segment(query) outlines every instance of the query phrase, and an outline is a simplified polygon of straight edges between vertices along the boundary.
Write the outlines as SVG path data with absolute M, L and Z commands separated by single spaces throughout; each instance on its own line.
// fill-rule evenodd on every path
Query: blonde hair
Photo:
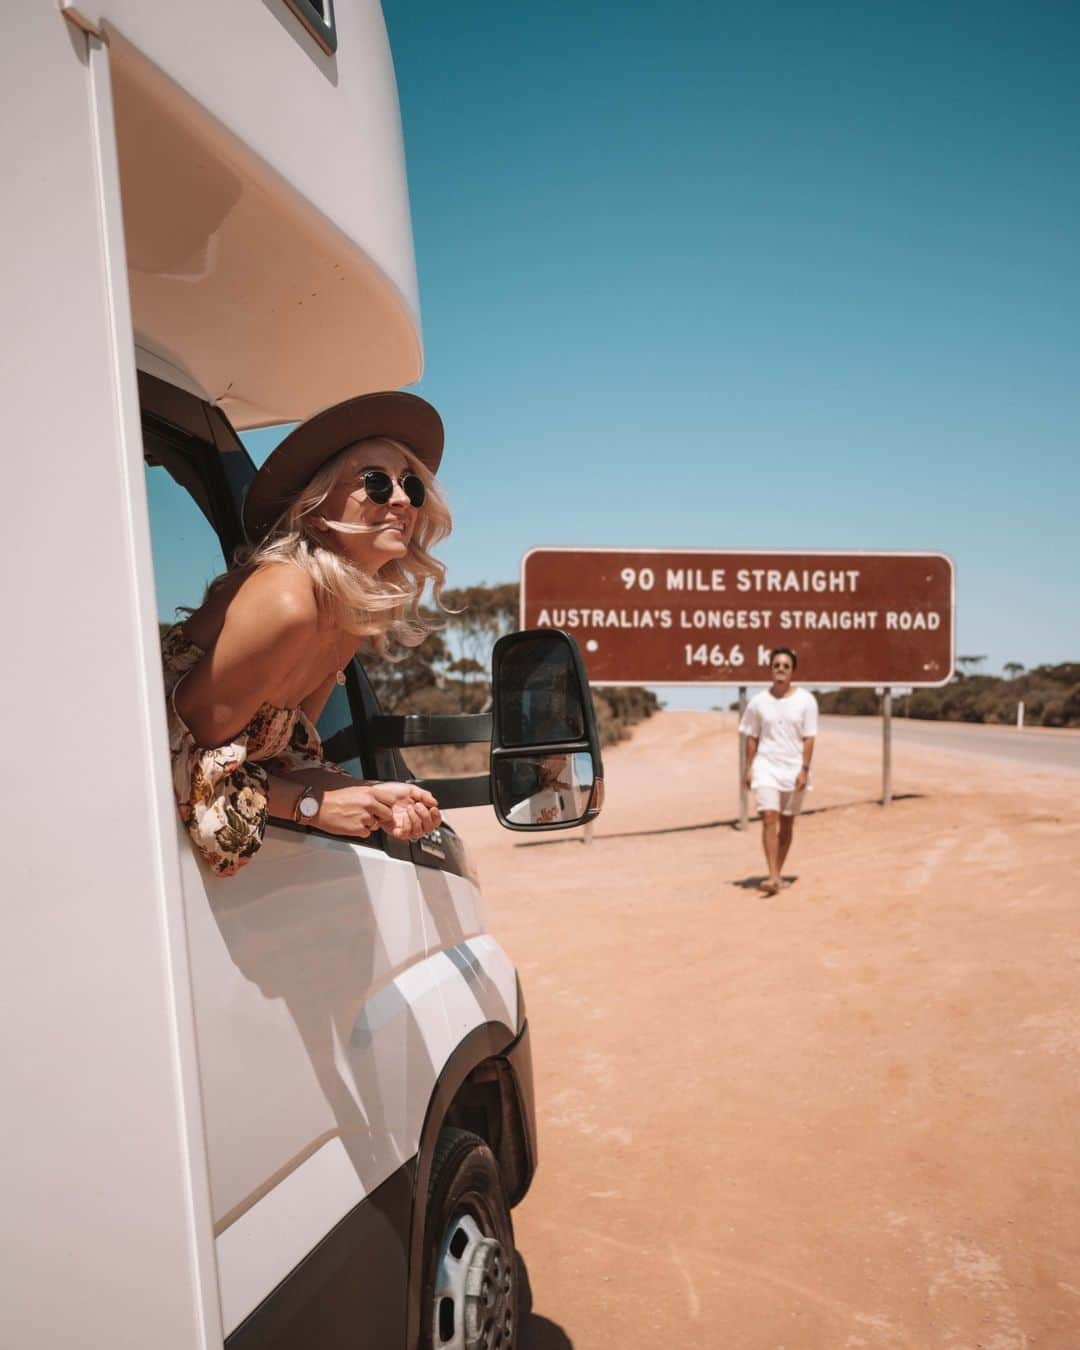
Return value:
M 440 608 L 446 568 L 428 550 L 452 532 L 450 510 L 430 471 L 406 446 L 390 438 L 375 437 L 357 443 L 373 450 L 388 446 L 401 453 L 427 490 L 405 557 L 386 562 L 375 575 L 365 573 L 341 553 L 328 546 L 324 529 L 316 529 L 312 519 L 342 478 L 346 456 L 355 446 L 344 448 L 317 471 L 259 543 L 238 548 L 234 564 L 249 571 L 270 562 L 290 562 L 302 568 L 312 580 L 319 606 L 331 621 L 349 633 L 367 639 L 378 654 L 390 660 L 402 660 L 405 648 L 415 647 L 439 624 L 421 616 L 420 607 L 426 586 L 431 583 L 434 603 Z M 326 522 L 335 533 L 363 533 L 376 527 Z

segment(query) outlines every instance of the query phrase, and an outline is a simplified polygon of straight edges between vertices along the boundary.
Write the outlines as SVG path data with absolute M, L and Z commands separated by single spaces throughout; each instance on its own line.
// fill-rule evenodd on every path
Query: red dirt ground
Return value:
M 786 869 L 795 884 L 772 899 L 756 891 L 762 867 L 758 824 L 742 835 L 730 827 L 738 805 L 732 715 L 666 712 L 641 725 L 632 742 L 607 753 L 608 804 L 588 847 L 573 833 L 514 836 L 481 811 L 461 820 L 480 870 L 492 929 L 519 964 L 533 1033 L 542 1166 L 514 1222 L 533 1295 L 520 1350 L 643 1350 L 671 1346 L 727 1350 L 876 1350 L 880 1347 L 1004 1350 L 1080 1348 L 1080 846 L 1075 779 L 966 756 L 894 747 L 894 805 L 880 807 L 880 747 L 831 729 L 819 739 L 813 791 Z

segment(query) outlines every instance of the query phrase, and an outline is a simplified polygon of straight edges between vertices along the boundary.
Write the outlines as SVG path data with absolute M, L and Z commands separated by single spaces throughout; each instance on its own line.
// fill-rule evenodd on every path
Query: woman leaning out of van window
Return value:
M 359 781 L 325 760 L 314 723 L 359 645 L 366 641 L 382 658 L 420 642 L 428 631 L 418 609 L 429 581 L 438 602 L 446 571 L 427 550 L 450 532 L 450 513 L 433 480 L 444 445 L 441 419 L 431 406 L 411 394 L 387 393 L 358 397 L 313 416 L 285 439 L 255 476 L 244 505 L 244 524 L 250 543 L 235 568 L 212 583 L 201 606 L 163 635 L 163 651 L 174 786 L 181 817 L 214 873 L 228 877 L 249 861 L 260 847 L 268 816 L 304 823 L 341 836 L 364 837 L 379 829 L 399 840 L 415 840 L 437 827 L 441 819 L 434 796 L 412 783 Z

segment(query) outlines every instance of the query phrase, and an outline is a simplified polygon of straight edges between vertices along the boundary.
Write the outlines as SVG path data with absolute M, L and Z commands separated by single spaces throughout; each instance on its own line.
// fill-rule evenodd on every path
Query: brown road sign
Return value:
M 799 681 L 819 684 L 932 686 L 948 682 L 954 667 L 954 566 L 942 554 L 912 553 L 574 549 L 534 549 L 522 560 L 522 626 L 563 628 L 577 638 L 592 682 L 613 684 L 754 683 L 767 679 L 769 651 L 780 645 L 797 652 Z

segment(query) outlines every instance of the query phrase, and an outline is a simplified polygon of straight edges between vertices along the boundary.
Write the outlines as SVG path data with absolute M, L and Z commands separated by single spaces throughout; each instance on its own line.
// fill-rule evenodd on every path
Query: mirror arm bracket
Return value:
M 416 780 L 416 785 L 433 793 L 441 810 L 458 809 L 474 806 L 488 806 L 492 803 L 490 776 L 486 774 L 461 778 L 425 779 Z
M 413 714 L 403 716 L 379 715 L 369 719 L 368 726 L 374 747 L 403 749 L 418 746 L 461 744 L 491 742 L 492 718 L 490 714 L 433 715 Z

